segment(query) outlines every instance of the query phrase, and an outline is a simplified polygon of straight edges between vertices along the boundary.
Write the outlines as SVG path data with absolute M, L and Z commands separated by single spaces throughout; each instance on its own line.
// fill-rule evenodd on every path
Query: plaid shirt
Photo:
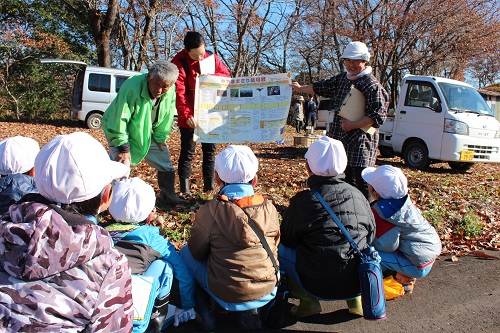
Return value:
M 315 94 L 332 99 L 335 105 L 333 122 L 330 125 L 327 135 L 342 142 L 346 150 L 349 166 L 357 166 L 361 167 L 374 166 L 377 153 L 377 147 L 379 139 L 378 129 L 373 136 L 360 129 L 356 129 L 346 132 L 341 127 L 341 118 L 338 114 L 342 102 L 349 92 L 352 84 L 363 93 L 365 100 L 365 114 L 374 121 L 371 127 L 378 128 L 385 121 L 389 98 L 388 94 L 376 78 L 370 74 L 354 80 L 347 79 L 346 72 L 331 78 L 318 81 L 313 83 L 313 87 Z

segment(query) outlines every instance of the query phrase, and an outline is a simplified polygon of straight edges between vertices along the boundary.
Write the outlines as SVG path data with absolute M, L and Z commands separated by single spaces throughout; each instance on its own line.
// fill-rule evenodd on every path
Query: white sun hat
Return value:
M 369 61 L 370 59 L 370 54 L 366 44 L 363 43 L 358 41 L 354 41 L 349 43 L 344 50 L 343 54 L 342 54 L 341 58 L 346 59 L 360 60 Z
M 142 222 L 147 218 L 154 208 L 156 199 L 153 187 L 139 178 L 135 177 L 129 179 L 116 182 L 113 189 L 113 196 L 108 211 L 116 221 L 130 223 Z
M 388 165 L 383 165 L 377 168 L 373 167 L 368 167 L 363 170 L 361 175 L 364 180 L 373 187 L 376 192 L 384 199 L 399 199 L 404 197 L 408 193 L 407 180 L 401 169 Z
M 215 168 L 221 180 L 228 184 L 235 183 L 248 183 L 254 178 L 258 170 L 258 160 L 252 151 L 248 146 L 240 145 L 230 145 L 216 156 L 215 161 Z
M 316 175 L 329 177 L 341 174 L 345 171 L 347 164 L 347 157 L 345 149 L 342 143 L 339 141 L 326 136 L 325 135 L 310 145 L 305 155 L 310 169 Z
M 38 191 L 46 198 L 56 203 L 69 204 L 76 202 L 80 202 L 96 197 L 112 180 L 122 178 L 127 173 L 128 169 L 123 163 L 112 161 L 101 143 L 85 132 L 76 132 L 71 134 L 56 136 L 41 149 L 35 160 L 35 181 Z
M 6 175 L 21 174 L 27 172 L 33 168 L 34 166 L 35 159 L 40 149 L 38 142 L 31 138 L 20 136 L 13 137 L 7 138 L 0 141 L 0 175 Z

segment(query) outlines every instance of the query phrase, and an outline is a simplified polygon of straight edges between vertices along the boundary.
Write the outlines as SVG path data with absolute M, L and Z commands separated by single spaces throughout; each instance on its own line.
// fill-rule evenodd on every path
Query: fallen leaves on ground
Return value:
M 500 164 L 476 164 L 469 172 L 462 173 L 451 170 L 446 163 L 433 164 L 427 171 L 412 170 L 406 167 L 400 158 L 378 158 L 377 165 L 388 164 L 401 168 L 408 178 L 409 193 L 412 200 L 435 227 L 441 237 L 443 246 L 443 254 L 454 255 L 471 254 L 485 258 L 483 250 L 500 250 Z M 304 155 L 308 148 L 294 145 L 295 129 L 287 125 L 283 144 L 271 143 L 248 143 L 259 160 L 258 182 L 256 190 L 272 199 L 280 214 L 284 212 L 291 197 L 305 188 L 307 178 Z M 194 214 L 201 205 L 212 197 L 214 193 L 205 194 L 201 192 L 203 185 L 201 169 L 202 152 L 198 144 L 193 163 L 193 173 L 191 178 L 193 195 L 186 197 L 191 203 L 185 207 L 158 207 L 156 215 L 162 217 L 157 220 L 158 225 L 163 226 L 166 236 L 175 229 L 183 238 L 171 239 L 178 247 L 182 246 L 188 236 Z M 107 147 L 103 131 L 85 129 L 82 123 L 74 121 L 55 121 L 50 123 L 0 122 L 0 138 L 22 135 L 34 138 L 42 146 L 56 135 L 80 131 L 87 132 Z M 140 177 L 158 189 L 156 182 L 156 171 L 143 162 L 132 170 L 131 177 Z M 173 129 L 168 144 L 173 164 L 176 169 L 180 146 L 180 135 L 178 130 Z M 479 220 L 480 234 L 475 237 L 466 236 L 467 230 L 457 231 L 468 226 L 463 224 L 471 213 Z M 228 144 L 221 144 L 216 147 L 218 152 L 225 148 Z

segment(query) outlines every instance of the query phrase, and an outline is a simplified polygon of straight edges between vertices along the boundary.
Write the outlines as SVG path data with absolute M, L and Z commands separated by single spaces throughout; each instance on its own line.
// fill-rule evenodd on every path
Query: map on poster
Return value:
M 197 88 L 195 96 L 195 120 L 197 124 L 195 131 L 195 137 L 199 142 L 210 143 L 272 142 L 282 139 L 289 111 L 292 94 L 290 72 L 281 74 L 263 75 L 251 77 L 232 78 L 216 76 L 199 76 L 197 80 Z

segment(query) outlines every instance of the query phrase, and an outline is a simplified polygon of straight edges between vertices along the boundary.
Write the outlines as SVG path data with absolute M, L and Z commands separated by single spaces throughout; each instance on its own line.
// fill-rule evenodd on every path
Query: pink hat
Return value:
M 248 183 L 254 178 L 258 170 L 258 160 L 250 148 L 242 145 L 231 145 L 216 155 L 215 162 L 215 168 L 221 180 L 228 184 L 235 183 Z
M 35 158 L 40 150 L 38 142 L 31 138 L 20 136 L 14 136 L 16 137 L 7 138 L 1 141 L 0 142 L 0 174 L 5 175 L 20 174 L 30 171 L 34 166 Z
M 116 182 L 113 189 L 113 196 L 108 211 L 116 221 L 125 222 L 131 222 L 131 223 L 144 221 L 154 209 L 156 199 L 153 187 L 142 180 L 142 179 L 136 177 Z
M 339 141 L 326 136 L 324 136 L 319 139 L 310 145 L 305 155 L 310 169 L 316 175 L 329 177 L 341 174 L 345 171 L 347 164 L 347 156 L 343 144 Z
M 383 165 L 377 168 L 373 167 L 368 167 L 363 170 L 361 175 L 364 180 L 373 187 L 376 192 L 384 199 L 399 199 L 404 197 L 408 193 L 407 184 L 407 179 L 401 170 L 401 169 L 388 165 Z
M 124 177 L 128 170 L 124 164 L 110 160 L 109 156 L 101 143 L 85 132 L 76 132 L 71 134 L 56 136 L 41 149 L 35 160 L 35 181 L 38 191 L 46 198 L 57 203 L 70 204 L 74 202 L 80 202 L 96 197 L 112 180 Z

